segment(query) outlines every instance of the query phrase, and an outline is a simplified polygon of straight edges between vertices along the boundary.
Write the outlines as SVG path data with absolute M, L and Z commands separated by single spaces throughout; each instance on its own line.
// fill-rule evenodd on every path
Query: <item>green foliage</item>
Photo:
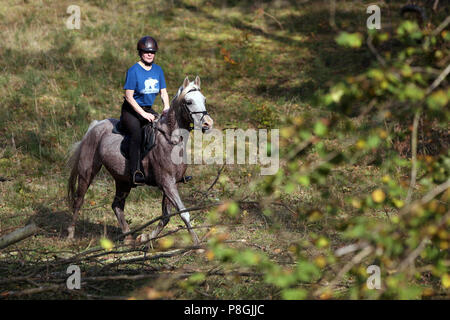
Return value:
M 359 33 L 353 33 L 341 32 L 336 39 L 336 41 L 339 45 L 352 48 L 357 48 L 361 47 L 363 39 L 362 40 L 362 35 Z
M 395 130 L 397 126 L 411 128 L 414 114 L 418 114 L 424 122 L 433 123 L 432 129 L 446 128 L 450 119 L 448 83 L 443 79 L 435 83 L 446 67 L 444 59 L 450 54 L 446 32 L 435 34 L 429 29 L 421 29 L 415 22 L 405 21 L 399 25 L 393 34 L 370 32 L 375 44 L 393 40 L 402 46 L 394 51 L 378 52 L 376 48 L 371 49 L 375 56 L 368 70 L 333 84 L 325 94 L 320 94 L 318 107 L 325 107 L 332 112 L 332 117 L 305 122 L 302 117 L 288 118 L 281 132 L 284 165 L 278 174 L 264 178 L 258 186 L 266 198 L 280 201 L 284 195 L 293 193 L 296 187 L 321 189 L 321 199 L 326 210 L 312 209 L 304 218 L 310 223 L 332 219 L 339 212 L 343 217 L 336 226 L 340 236 L 333 239 L 307 230 L 304 240 L 295 245 L 295 267 L 284 267 L 261 254 L 227 248 L 222 244 L 214 243 L 211 247 L 216 257 L 222 261 L 264 272 L 266 282 L 279 288 L 283 299 L 327 298 L 340 297 L 355 299 L 416 299 L 449 291 L 449 275 L 450 218 L 449 213 L 449 175 L 450 153 L 444 147 L 435 155 L 414 155 L 414 159 L 400 157 L 395 148 L 394 140 L 405 141 L 404 131 Z M 329 180 L 339 178 L 343 169 L 357 165 L 362 159 L 374 155 L 383 156 L 377 166 L 383 178 L 372 179 L 372 187 L 361 191 L 358 197 L 347 197 L 345 209 L 340 201 L 334 201 L 330 196 L 332 188 Z M 359 33 L 342 32 L 335 39 L 343 47 L 359 49 L 363 43 L 363 36 Z M 381 268 L 381 290 L 369 290 L 366 285 L 367 277 L 366 266 L 374 264 Z M 356 127 L 349 115 L 370 116 L 369 125 Z M 411 140 L 411 135 L 418 136 L 417 129 L 409 129 L 408 143 L 418 144 L 417 140 Z M 347 254 L 339 253 L 338 247 L 358 246 Z M 349 289 L 336 291 L 336 285 L 345 280 Z M 344 215 L 345 210 L 356 212 L 353 216 Z M 312 249 L 315 253 L 315 260 L 308 254 Z M 421 177 L 411 183 L 412 175 Z M 332 135 L 338 142 L 330 143 Z M 422 281 L 426 276 L 430 280 Z

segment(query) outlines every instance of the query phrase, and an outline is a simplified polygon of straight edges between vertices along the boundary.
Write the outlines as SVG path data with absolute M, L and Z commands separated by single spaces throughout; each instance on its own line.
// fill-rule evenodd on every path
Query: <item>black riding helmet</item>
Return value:
M 158 50 L 158 46 L 156 41 L 153 37 L 149 36 L 145 36 L 138 41 L 137 46 L 137 51 L 138 49 L 139 53 L 144 52 L 157 52 Z

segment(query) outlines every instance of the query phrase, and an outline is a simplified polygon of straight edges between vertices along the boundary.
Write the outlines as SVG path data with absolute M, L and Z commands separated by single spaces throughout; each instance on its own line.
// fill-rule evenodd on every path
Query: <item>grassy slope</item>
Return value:
M 186 75 L 202 77 L 202 87 L 217 128 L 277 127 L 285 114 L 314 118 L 327 115 L 327 111 L 310 108 L 313 91 L 326 88 L 328 81 L 358 72 L 370 64 L 371 58 L 366 51 L 351 52 L 336 46 L 333 39 L 336 33 L 329 25 L 328 1 L 311 1 L 302 5 L 292 1 L 261 1 L 255 4 L 251 1 L 205 1 L 197 0 L 175 1 L 78 1 L 81 11 L 81 30 L 65 29 L 66 11 L 71 1 L 2 1 L 0 8 L 0 28 L 2 32 L 2 45 L 0 49 L 0 103 L 2 114 L 0 121 L 0 176 L 10 180 L 0 183 L 0 235 L 34 220 L 44 228 L 42 233 L 11 248 L 50 250 L 71 250 L 75 252 L 96 244 L 106 230 L 108 237 L 118 232 L 116 220 L 110 209 L 114 191 L 111 177 L 103 170 L 89 189 L 78 227 L 78 239 L 70 243 L 63 238 L 70 213 L 64 201 L 68 170 L 64 162 L 71 144 L 80 139 L 92 120 L 119 116 L 125 72 L 136 60 L 135 43 L 139 37 L 151 33 L 158 41 L 161 48 L 156 61 L 165 71 L 169 93 L 171 97 Z M 277 248 L 288 257 L 287 249 L 290 243 L 301 239 L 304 228 L 316 228 L 318 232 L 333 234 L 332 224 L 316 225 L 299 221 L 286 210 L 278 207 L 279 221 L 283 227 L 269 231 L 257 210 L 249 206 L 246 213 L 235 220 L 224 219 L 224 223 L 235 223 L 231 229 L 224 229 L 232 239 L 246 239 L 249 244 L 272 254 Z M 262 298 L 278 297 L 276 291 L 257 282 L 227 282 L 231 279 L 211 278 L 211 286 L 205 287 L 203 294 L 178 291 L 176 297 Z M 210 197 L 224 199 L 240 194 L 252 197 L 251 182 L 258 179 L 258 169 L 250 166 L 227 166 L 222 177 Z M 134 227 L 160 214 L 160 194 L 157 189 L 141 188 L 133 190 L 127 202 L 126 218 Z M 335 185 L 336 200 L 341 202 L 345 214 L 344 193 L 357 194 L 361 189 L 369 188 L 376 172 L 373 168 L 348 168 L 347 181 L 329 181 Z M 206 189 L 214 179 L 218 166 L 192 166 L 190 170 L 196 179 L 189 184 L 180 188 L 187 206 L 199 203 L 200 197 L 196 191 Z M 358 1 L 346 1 L 338 8 L 336 22 L 340 29 L 365 30 L 365 6 Z M 317 190 L 300 189 L 284 199 L 301 213 L 316 206 Z M 202 254 L 167 262 L 182 268 L 200 268 L 207 260 Z M 134 286 L 127 285 L 118 290 L 107 291 L 110 295 L 128 294 Z M 205 213 L 200 213 L 195 221 L 198 226 L 205 221 Z M 173 229 L 181 221 L 173 218 L 167 229 Z M 176 241 L 189 241 L 182 232 Z M 352 181 L 364 181 L 356 186 Z

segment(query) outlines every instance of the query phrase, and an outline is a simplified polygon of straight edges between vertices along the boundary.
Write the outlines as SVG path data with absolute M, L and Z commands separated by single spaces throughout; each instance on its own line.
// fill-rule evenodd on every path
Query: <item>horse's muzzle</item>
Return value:
M 202 126 L 202 131 L 203 133 L 211 129 L 212 129 L 214 120 L 213 122 L 212 118 L 208 115 L 207 114 L 204 118 L 204 120 Z

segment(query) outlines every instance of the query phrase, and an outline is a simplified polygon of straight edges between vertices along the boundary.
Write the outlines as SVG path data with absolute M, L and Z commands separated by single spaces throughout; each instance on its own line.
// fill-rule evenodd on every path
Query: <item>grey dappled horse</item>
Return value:
M 187 136 L 184 142 L 177 133 L 183 130 L 200 129 L 204 131 L 212 129 L 213 121 L 206 111 L 205 99 L 200 90 L 200 79 L 198 75 L 193 83 L 186 77 L 178 92 L 171 102 L 171 106 L 168 112 L 156 123 L 156 144 L 142 160 L 143 169 L 149 184 L 159 187 L 163 191 L 162 206 L 162 213 L 164 217 L 152 233 L 151 238 L 156 237 L 168 222 L 171 206 L 179 211 L 185 209 L 178 192 L 177 185 L 184 177 L 187 166 L 183 161 L 171 161 L 172 149 L 181 150 L 180 154 L 182 154 L 187 141 Z M 93 121 L 82 140 L 74 145 L 74 150 L 69 162 L 71 169 L 68 187 L 68 194 L 70 203 L 73 209 L 73 219 L 68 229 L 68 238 L 74 238 L 75 224 L 87 190 L 92 181 L 103 165 L 114 178 L 116 186 L 116 192 L 112 207 L 123 233 L 129 232 L 130 230 L 124 216 L 125 201 L 132 187 L 128 161 L 120 152 L 120 145 L 124 137 L 122 135 L 113 133 L 113 129 L 119 120 L 115 119 L 107 119 L 100 121 Z M 195 244 L 199 242 L 198 238 L 191 226 L 189 212 L 183 212 L 181 216 Z M 128 235 L 125 240 L 129 243 L 133 241 L 132 235 Z

